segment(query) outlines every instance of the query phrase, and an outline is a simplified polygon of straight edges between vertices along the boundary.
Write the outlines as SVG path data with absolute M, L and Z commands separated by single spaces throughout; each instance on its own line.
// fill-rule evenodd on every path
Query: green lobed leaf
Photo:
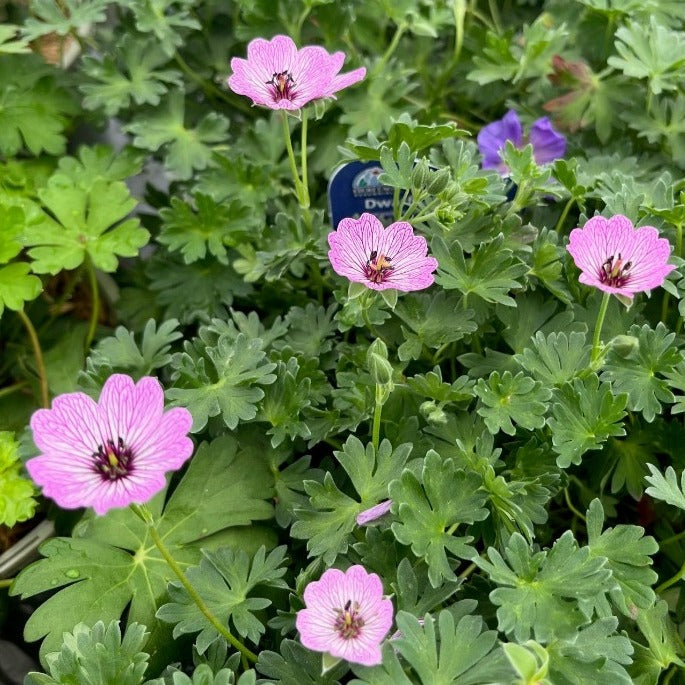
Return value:
M 488 560 L 481 557 L 474 558 L 474 563 L 482 569 L 497 586 L 490 594 L 490 601 L 497 606 L 498 628 L 519 642 L 529 639 L 532 635 L 536 641 L 546 642 L 556 638 L 568 638 L 574 634 L 577 628 L 588 623 L 588 619 L 578 606 L 578 601 L 592 598 L 599 592 L 607 592 L 612 588 L 611 571 L 606 566 L 606 558 L 593 558 L 588 548 L 579 548 L 570 530 L 566 531 L 554 544 L 550 550 L 534 552 L 520 533 L 513 533 L 504 549 L 504 557 L 494 548 L 488 548 Z
M 25 147 L 33 156 L 44 152 L 56 155 L 64 152 L 66 141 L 65 132 L 70 116 L 77 112 L 72 98 L 60 83 L 59 72 L 49 67 L 35 54 L 23 55 L 3 55 L 0 61 L 0 83 L 4 84 L 0 92 L 0 152 L 7 156 L 14 156 Z
M 393 532 L 400 544 L 411 545 L 413 554 L 425 560 L 429 568 L 429 577 L 433 586 L 437 587 L 445 580 L 454 580 L 454 573 L 447 554 L 463 559 L 470 559 L 476 552 L 468 543 L 474 539 L 468 535 L 454 535 L 458 526 L 484 520 L 489 515 L 484 506 L 488 495 L 480 488 L 481 480 L 477 474 L 458 469 L 452 459 L 443 460 L 432 449 L 426 454 L 420 480 L 410 469 L 403 470 L 399 479 L 391 482 L 389 491 L 399 520 L 391 525 Z
M 161 230 L 157 240 L 168 247 L 170 252 L 180 251 L 186 264 L 205 258 L 208 252 L 222 264 L 228 264 L 227 247 L 235 246 L 247 238 L 254 223 L 252 210 L 238 199 L 230 203 L 218 203 L 210 196 L 197 192 L 194 197 L 194 206 L 176 197 L 171 198 L 171 206 L 162 208 L 159 213 L 162 220 Z
M 649 609 L 655 602 L 656 596 L 652 587 L 659 576 L 650 568 L 653 562 L 651 558 L 660 548 L 652 536 L 645 536 L 644 527 L 621 524 L 603 531 L 604 511 L 600 499 L 594 499 L 590 504 L 587 514 L 588 547 L 592 556 L 606 559 L 615 583 L 609 594 L 613 602 L 625 616 L 632 618 L 641 610 Z
M 106 17 L 107 0 L 89 0 L 85 2 L 78 0 L 62 0 L 61 5 L 49 0 L 31 0 L 31 13 L 24 23 L 23 30 L 28 39 L 32 40 L 53 33 L 65 36 L 91 24 L 102 22 Z
M 49 676 L 34 672 L 27 674 L 25 685 L 55 685 L 95 683 L 99 685 L 141 685 L 148 666 L 149 654 L 143 650 L 149 636 L 145 626 L 134 622 L 128 625 L 122 639 L 119 621 L 111 620 L 106 627 L 103 621 L 99 621 L 90 628 L 84 623 L 78 623 L 71 632 L 64 632 L 63 643 L 59 652 L 54 652 L 44 655 Z
M 289 587 L 283 577 L 287 570 L 284 566 L 286 547 L 282 546 L 271 551 L 268 555 L 262 545 L 251 560 L 244 551 L 222 548 L 215 551 L 203 550 L 200 565 L 186 569 L 187 578 L 215 617 L 233 633 L 230 623 L 239 635 L 257 644 L 265 630 L 263 622 L 254 614 L 271 605 L 271 600 L 263 597 L 264 591 L 253 593 L 260 586 L 283 589 Z M 219 638 L 219 633 L 200 610 L 185 588 L 179 582 L 173 581 L 169 587 L 169 596 L 171 601 L 161 606 L 156 614 L 157 618 L 165 622 L 174 624 L 173 637 L 177 639 L 180 635 L 199 633 L 195 642 L 196 649 L 202 655 L 212 643 Z
M 638 340 L 637 348 L 627 355 L 623 355 L 613 347 L 611 348 L 601 376 L 601 381 L 610 382 L 616 394 L 627 393 L 628 397 L 627 408 L 634 411 L 641 411 L 646 421 L 651 422 L 662 410 L 662 403 L 672 403 L 675 399 L 665 379 L 661 377 L 673 372 L 676 366 L 683 358 L 682 352 L 673 345 L 675 333 L 669 331 L 663 323 L 659 322 L 654 330 L 647 324 L 641 327 L 634 324 L 627 333 Z
M 597 375 L 593 374 L 583 379 L 576 379 L 572 383 L 566 383 L 555 394 L 551 417 L 547 421 L 552 433 L 552 443 L 558 455 L 557 463 L 560 468 L 566 468 L 571 464 L 579 464 L 582 456 L 586 451 L 600 448 L 608 437 L 626 435 L 621 421 L 626 414 L 624 410 L 628 397 L 624 394 L 613 396 L 608 384 L 600 383 Z
M 617 28 L 615 46 L 619 56 L 610 56 L 607 61 L 609 65 L 621 71 L 627 76 L 639 79 L 648 78 L 650 91 L 656 95 L 665 90 L 677 90 L 680 77 L 680 70 L 685 63 L 685 35 L 681 32 L 672 31 L 659 24 L 653 15 L 648 24 L 641 22 L 632 22 Z
M 515 258 L 510 250 L 503 247 L 504 235 L 500 234 L 491 242 L 481 244 L 467 260 L 458 240 L 449 245 L 440 237 L 435 237 L 431 243 L 431 251 L 438 261 L 439 265 L 436 282 L 448 290 L 457 288 L 466 298 L 472 293 L 487 302 L 497 302 L 507 306 L 515 307 L 515 301 L 508 294 L 509 290 L 521 288 L 521 284 L 516 279 L 527 271 L 527 266 Z
M 424 346 L 436 349 L 448 343 L 460 340 L 466 335 L 475 331 L 478 325 L 473 321 L 474 311 L 469 309 L 464 310 L 457 297 L 440 291 L 437 295 L 414 294 L 402 298 L 395 308 L 394 313 L 406 326 L 401 326 L 405 341 L 399 346 L 398 355 L 401 361 L 420 358 Z
M 588 368 L 590 356 L 590 348 L 586 343 L 586 335 L 580 332 L 572 332 L 568 335 L 562 331 L 550 333 L 546 336 L 541 332 L 536 333 L 532 341 L 533 348 L 528 347 L 519 354 L 515 355 L 515 360 L 537 380 L 542 382 L 546 387 L 561 386 L 582 374 Z
M 139 115 L 134 122 L 127 125 L 124 130 L 134 135 L 133 145 L 147 150 L 156 151 L 164 146 L 165 152 L 165 165 L 178 178 L 184 180 L 190 179 L 194 170 L 203 170 L 212 163 L 213 146 L 226 140 L 228 120 L 223 116 L 213 111 L 205 115 L 194 128 L 185 128 L 185 105 L 183 92 L 176 90 L 168 96 L 163 106 Z M 154 0 L 139 0 L 143 2 L 151 2 Z
M 299 642 L 289 639 L 284 639 L 280 646 L 281 653 L 265 650 L 260 653 L 256 668 L 261 673 L 269 678 L 268 683 L 275 685 L 338 685 L 340 678 L 347 670 L 347 665 L 344 661 L 324 673 L 322 671 L 322 654 L 305 649 Z
M 381 685 L 408 684 L 414 682 L 403 673 L 396 651 L 408 662 L 421 685 L 435 685 L 439 683 L 469 684 L 473 685 L 500 682 L 499 678 L 511 675 L 502 654 L 497 648 L 497 631 L 485 630 L 484 620 L 479 616 L 453 614 L 443 609 L 436 618 L 427 613 L 421 624 L 417 618 L 405 612 L 397 612 L 398 633 L 392 640 L 393 649 L 388 646 L 383 649 L 383 665 L 373 668 L 354 666 L 353 671 L 359 678 L 352 681 L 353 685 Z
M 138 219 L 124 219 L 136 205 L 125 184 L 119 181 L 109 182 L 101 178 L 96 179 L 89 188 L 82 187 L 71 178 L 57 172 L 50 178 L 46 187 L 40 190 L 38 194 L 47 211 L 43 213 L 39 221 L 28 225 L 25 230 L 24 241 L 29 247 L 28 255 L 33 259 L 33 270 L 37 273 L 55 274 L 62 270 L 77 268 L 88 256 L 96 267 L 104 271 L 114 272 L 118 265 L 118 257 L 137 255 L 140 248 L 148 242 L 149 232 L 141 227 Z
M 177 406 L 183 406 L 189 409 L 193 416 L 193 431 L 198 432 L 205 427 L 209 418 L 220 414 L 228 429 L 235 429 L 239 422 L 252 419 L 257 415 L 257 404 L 264 396 L 264 391 L 255 385 L 273 383 L 277 378 L 272 372 L 277 365 L 266 361 L 262 340 L 258 338 L 250 340 L 242 333 L 233 341 L 226 335 L 221 335 L 214 346 L 205 346 L 198 338 L 194 342 L 186 341 L 183 353 L 174 354 L 172 360 L 174 386 L 167 391 L 167 396 Z
M 171 57 L 177 48 L 183 45 L 184 37 L 192 30 L 200 29 L 200 25 L 195 17 L 191 14 L 194 0 L 128 0 L 127 5 L 133 12 L 137 30 L 144 35 L 153 35 L 162 49 Z
M 325 564 L 331 565 L 338 555 L 346 552 L 351 540 L 350 536 L 356 525 L 356 517 L 361 512 L 388 498 L 388 486 L 397 473 L 408 461 L 412 448 L 411 444 L 402 444 L 394 449 L 389 441 L 384 439 L 376 452 L 372 444 L 364 445 L 355 435 L 350 435 L 340 451 L 334 451 L 334 455 L 348 476 L 359 498 L 359 502 L 340 490 L 330 472 L 326 473 L 323 482 L 307 481 L 303 485 L 310 498 L 310 507 L 295 510 L 296 520 L 291 529 L 291 536 L 307 540 L 307 547 L 311 556 L 322 557 Z
M 0 267 L 0 316 L 6 308 L 16 311 L 22 310 L 25 302 L 35 299 L 43 290 L 42 282 L 38 277 L 30 273 L 31 269 L 30 265 L 24 262 L 15 262 Z
M 136 379 L 148 375 L 153 371 L 165 366 L 171 361 L 172 357 L 169 353 L 172 343 L 181 338 L 183 334 L 178 330 L 179 322 L 175 319 L 166 320 L 158 326 L 154 319 L 149 319 L 146 323 L 138 344 L 134 333 L 121 326 L 115 328 L 114 335 L 100 340 L 95 348 L 91 350 L 88 360 L 88 369 L 90 373 L 96 373 L 103 368 L 110 374 L 115 371 L 127 373 Z
M 652 474 L 644 478 L 650 485 L 645 491 L 649 496 L 685 510 L 685 470 L 681 474 L 681 480 L 679 486 L 676 473 L 672 466 L 668 466 L 663 474 L 653 464 L 646 464 Z
M 21 465 L 18 454 L 18 444 L 14 439 L 13 434 L 7 431 L 0 431 L 0 526 L 6 526 L 11 529 L 16 523 L 30 519 L 34 514 L 37 503 L 35 499 L 36 493 L 32 481 L 21 474 Z
M 551 390 L 543 386 L 541 382 L 526 376 L 521 372 L 513 376 L 508 370 L 501 375 L 495 370 L 487 380 L 480 378 L 474 388 L 474 392 L 481 402 L 478 412 L 484 419 L 489 430 L 494 434 L 501 430 L 510 435 L 514 435 L 516 431 L 513 422 L 525 429 L 530 430 L 544 427 L 547 406 L 547 402 L 552 396 Z
M 169 58 L 160 45 L 133 34 L 127 34 L 116 47 L 114 56 L 105 55 L 100 59 L 85 57 L 83 61 L 83 71 L 90 80 L 79 87 L 84 94 L 83 105 L 89 110 L 101 108 L 105 115 L 109 117 L 116 115 L 120 110 L 129 107 L 133 102 L 137 105 L 158 105 L 162 96 L 168 91 L 169 87 L 182 87 L 182 74 L 177 70 L 160 68 L 168 63 Z
M 556 641 L 548 647 L 550 658 L 550 674 L 553 683 L 567 683 L 575 685 L 590 683 L 601 685 L 631 685 L 633 681 L 624 667 L 632 662 L 633 646 L 626 634 L 617 634 L 618 619 L 612 616 L 598 620 L 565 639 Z

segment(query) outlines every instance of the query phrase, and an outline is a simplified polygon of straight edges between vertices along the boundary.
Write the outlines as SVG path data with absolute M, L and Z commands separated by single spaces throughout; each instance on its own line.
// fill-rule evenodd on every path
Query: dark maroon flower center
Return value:
M 295 83 L 290 72 L 286 70 L 278 73 L 273 73 L 272 78 L 265 83 L 271 87 L 273 99 L 277 102 L 282 99 L 286 99 L 292 101 L 295 96 L 295 90 L 294 92 Z
M 373 249 L 364 267 L 364 274 L 367 279 L 372 282 L 378 284 L 385 282 L 395 268 L 391 265 L 392 257 L 382 254 L 379 255 L 377 251 Z
M 92 453 L 94 462 L 93 467 L 96 473 L 100 474 L 103 480 L 108 481 L 118 480 L 125 477 L 131 473 L 133 469 L 133 454 L 131 448 L 126 445 L 121 437 L 119 437 L 116 444 L 110 439 L 103 445 L 99 445 L 97 451 Z
M 620 252 L 615 258 L 612 254 L 600 267 L 599 278 L 600 282 L 612 287 L 620 288 L 626 284 L 630 277 L 630 270 L 632 266 L 632 261 L 623 262 Z
M 365 622 L 359 614 L 359 606 L 356 601 L 352 606 L 352 601 L 348 600 L 343 609 L 337 610 L 338 615 L 335 621 L 334 626 L 341 638 L 346 640 L 357 638 L 360 634 Z

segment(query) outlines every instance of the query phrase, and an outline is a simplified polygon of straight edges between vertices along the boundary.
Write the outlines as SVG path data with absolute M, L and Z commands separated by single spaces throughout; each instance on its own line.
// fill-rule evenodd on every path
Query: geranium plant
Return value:
M 552 684 L 685 682 L 685 467 L 684 206 L 685 16 L 674 2 L 521 1 L 253 0 L 13 0 L 0 7 L 0 521 L 8 545 L 42 516 L 54 520 L 58 534 L 41 545 L 36 561 L 0 583 L 0 615 L 22 603 L 22 637 L 0 629 L 37 662 L 24 682 L 119 685 Z

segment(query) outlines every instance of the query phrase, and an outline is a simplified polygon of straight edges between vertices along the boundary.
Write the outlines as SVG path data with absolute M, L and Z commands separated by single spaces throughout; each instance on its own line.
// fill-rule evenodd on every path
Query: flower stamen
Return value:
M 274 101 L 277 102 L 283 99 L 291 100 L 292 101 L 296 94 L 295 95 L 294 89 L 295 83 L 290 72 L 286 70 L 287 71 L 277 72 L 273 73 L 272 78 L 265 84 L 272 86 Z
M 130 447 L 126 446 L 122 438 L 118 437 L 116 445 L 112 439 L 108 439 L 104 445 L 99 445 L 97 451 L 93 452 L 92 456 L 94 460 L 93 469 L 97 473 L 106 481 L 111 481 L 123 478 L 132 472 L 133 453 Z
M 609 286 L 619 288 L 625 285 L 630 277 L 630 272 L 632 265 L 632 261 L 623 262 L 620 251 L 615 258 L 612 254 L 601 266 L 599 274 L 599 281 Z
M 338 615 L 335 621 L 334 626 L 341 638 L 347 640 L 357 638 L 360 634 L 365 622 L 359 613 L 360 606 L 356 601 L 352 607 L 352 600 L 348 600 L 343 609 L 336 610 Z
M 370 254 L 369 258 L 366 263 L 364 269 L 364 274 L 368 280 L 376 284 L 383 283 L 395 268 L 391 265 L 392 257 L 382 254 L 378 255 L 378 251 L 374 250 Z

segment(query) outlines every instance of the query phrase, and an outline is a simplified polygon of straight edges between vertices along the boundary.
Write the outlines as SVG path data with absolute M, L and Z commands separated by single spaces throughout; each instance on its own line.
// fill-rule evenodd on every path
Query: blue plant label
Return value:
M 328 186 L 328 196 L 329 212 L 333 228 L 336 228 L 341 219 L 346 217 L 357 218 L 364 212 L 373 213 L 385 225 L 392 223 L 394 217 L 393 210 L 393 188 L 382 184 L 379 180 L 383 170 L 379 163 L 375 161 L 368 162 L 352 161 L 337 168 L 331 176 Z

